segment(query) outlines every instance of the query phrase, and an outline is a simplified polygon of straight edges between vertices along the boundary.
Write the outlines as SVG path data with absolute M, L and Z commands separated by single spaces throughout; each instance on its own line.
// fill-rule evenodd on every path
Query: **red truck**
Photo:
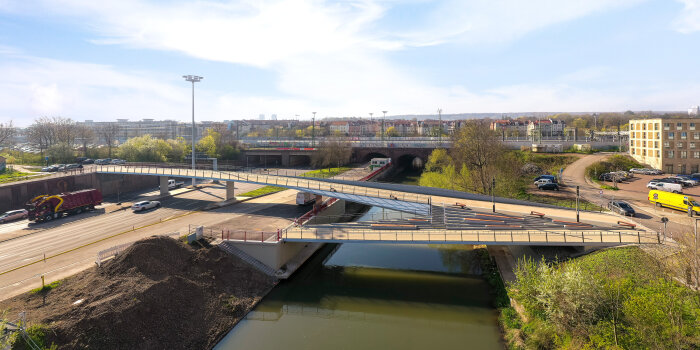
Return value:
M 78 214 L 84 211 L 93 210 L 95 206 L 102 203 L 102 196 L 101 192 L 95 189 L 89 189 L 72 192 L 67 192 L 54 195 L 43 195 L 35 197 L 26 204 L 26 208 L 28 212 L 28 219 L 31 221 L 42 222 L 47 221 L 67 215 L 74 214 Z

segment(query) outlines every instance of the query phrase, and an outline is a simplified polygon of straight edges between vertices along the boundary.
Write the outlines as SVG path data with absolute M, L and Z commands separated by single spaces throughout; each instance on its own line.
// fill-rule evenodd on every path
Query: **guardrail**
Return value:
M 95 261 L 98 267 L 101 267 L 102 262 L 107 260 L 121 253 L 135 243 L 134 242 L 127 243 L 119 245 L 100 251 L 96 254 L 97 256 Z M 160 235 L 169 237 L 174 236 L 179 236 L 180 232 L 175 232 L 171 233 Z
M 626 232 L 616 231 L 526 230 L 509 231 L 505 230 L 454 230 L 422 229 L 414 230 L 409 232 L 401 231 L 331 228 L 313 228 L 297 227 L 283 230 L 281 234 L 283 240 L 292 241 L 327 241 L 332 242 L 355 241 L 380 242 L 426 243 L 447 243 L 514 244 L 574 245 L 610 245 L 633 244 L 661 244 L 661 238 L 657 232 L 630 231 Z

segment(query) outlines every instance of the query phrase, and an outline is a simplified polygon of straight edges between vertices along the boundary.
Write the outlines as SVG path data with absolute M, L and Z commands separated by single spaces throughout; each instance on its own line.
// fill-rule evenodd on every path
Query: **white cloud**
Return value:
M 381 25 L 390 8 L 404 4 L 397 1 L 364 0 L 333 2 L 315 0 L 170 2 L 166 5 L 140 0 L 103 1 L 71 0 L 41 0 L 9 3 L 0 1 L 0 11 L 25 15 L 47 16 L 53 20 L 84 24 L 92 33 L 92 42 L 101 45 L 119 45 L 123 47 L 177 52 L 204 60 L 261 67 L 277 73 L 276 91 L 258 95 L 203 89 L 198 94 L 197 112 L 199 120 L 219 120 L 253 116 L 259 113 L 275 113 L 286 116 L 318 110 L 320 115 L 367 116 L 367 112 L 387 109 L 392 114 L 434 113 L 439 106 L 447 112 L 473 112 L 581 110 L 676 109 L 687 104 L 686 96 L 666 94 L 662 90 L 642 91 L 583 88 L 580 83 L 600 81 L 608 72 L 605 67 L 585 67 L 549 82 L 507 86 L 483 92 L 468 91 L 464 86 L 439 86 L 390 61 L 387 51 L 454 41 L 473 45 L 508 42 L 543 28 L 597 13 L 630 6 L 643 0 L 598 0 L 580 1 L 534 0 L 474 1 L 452 0 L 436 2 L 433 10 L 420 14 L 412 31 L 401 31 Z M 15 49 L 0 46 L 0 55 L 12 58 L 0 60 L 0 100 L 13 102 L 0 107 L 0 118 L 59 114 L 77 119 L 100 119 L 156 117 L 186 120 L 189 115 L 189 91 L 173 74 L 127 71 L 111 66 L 20 56 Z M 687 86 L 685 91 L 700 93 L 698 86 Z M 685 0 L 687 8 L 697 1 Z
M 677 0 L 685 5 L 680 14 L 673 23 L 673 27 L 677 30 L 682 33 L 689 33 L 697 31 L 700 31 L 700 0 Z

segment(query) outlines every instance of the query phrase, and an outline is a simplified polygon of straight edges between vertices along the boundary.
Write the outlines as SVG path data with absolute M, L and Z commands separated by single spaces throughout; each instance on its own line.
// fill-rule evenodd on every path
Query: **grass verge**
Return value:
M 285 188 L 273 186 L 264 186 L 264 187 L 251 191 L 241 194 L 241 196 L 246 197 L 255 197 L 272 193 L 279 192 L 287 189 Z
M 39 288 L 33 289 L 29 292 L 32 294 L 46 293 L 51 290 L 59 286 L 62 282 L 61 280 L 57 280 L 57 281 L 52 282 L 43 286 Z

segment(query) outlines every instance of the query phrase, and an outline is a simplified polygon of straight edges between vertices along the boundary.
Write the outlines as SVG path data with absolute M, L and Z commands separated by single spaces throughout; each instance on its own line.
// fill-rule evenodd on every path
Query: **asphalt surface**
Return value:
M 682 212 L 666 208 L 657 208 L 647 201 L 648 190 L 644 187 L 648 179 L 664 176 L 643 176 L 627 184 L 619 184 L 621 190 L 617 191 L 609 190 L 602 190 L 594 183 L 585 178 L 585 170 L 589 165 L 607 158 L 612 153 L 597 153 L 582 157 L 564 169 L 562 182 L 567 185 L 567 191 L 575 191 L 576 185 L 580 186 L 580 193 L 582 198 L 590 202 L 606 207 L 609 200 L 624 200 L 632 205 L 637 214 L 634 218 L 624 218 L 628 221 L 635 221 L 653 230 L 663 232 L 664 228 L 660 217 L 670 218 L 666 228 L 666 233 L 670 237 L 681 232 L 689 232 L 692 228 L 693 221 L 687 215 Z M 700 193 L 700 187 L 690 190 Z
M 46 283 L 66 277 L 94 265 L 97 252 L 120 244 L 132 242 L 149 236 L 177 232 L 183 235 L 194 227 L 201 225 L 215 232 L 219 230 L 271 232 L 287 227 L 296 218 L 310 209 L 296 205 L 296 190 L 287 190 L 206 211 L 197 210 L 224 200 L 226 191 L 224 184 L 209 184 L 195 190 L 184 189 L 172 191 L 174 196 L 161 199 L 162 208 L 135 213 L 128 209 L 129 202 L 124 202 L 125 209 L 121 209 L 114 203 L 109 201 L 92 212 L 67 217 L 41 224 L 28 224 L 26 220 L 3 225 L 0 234 L 0 299 L 4 299 L 41 286 L 41 276 L 45 275 Z M 121 200 L 135 201 L 153 197 L 160 193 L 157 189 L 140 193 L 126 194 Z M 257 185 L 236 183 L 236 193 L 240 194 L 261 187 Z

